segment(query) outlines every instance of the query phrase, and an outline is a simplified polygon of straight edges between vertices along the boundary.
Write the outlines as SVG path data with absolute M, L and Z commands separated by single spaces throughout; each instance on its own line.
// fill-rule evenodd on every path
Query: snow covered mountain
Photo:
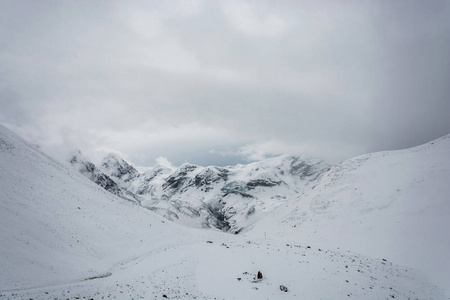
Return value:
M 102 160 L 101 167 L 102 171 L 107 174 L 115 181 L 120 184 L 124 188 L 128 188 L 131 181 L 138 176 L 139 176 L 139 172 L 131 165 L 117 155 L 111 153 Z
M 368 154 L 351 159 L 334 166 L 319 179 L 311 189 L 305 190 L 295 201 L 288 203 L 250 229 L 246 232 L 247 237 L 276 236 L 336 248 L 343 248 L 374 257 L 382 257 L 400 264 L 412 266 L 425 272 L 434 283 L 450 290 L 450 232 L 450 134 L 429 143 L 409 149 Z
M 450 252 L 450 239 L 446 231 L 450 226 L 450 189 L 448 184 L 450 176 L 450 135 L 427 144 L 410 149 L 369 154 L 348 160 L 331 168 L 321 161 L 302 161 L 298 157 L 284 156 L 273 158 L 250 164 L 223 168 L 215 167 L 202 167 L 186 163 L 176 170 L 158 167 L 145 174 L 132 175 L 133 180 L 120 183 L 129 187 L 129 191 L 143 197 L 141 204 L 176 222 L 193 227 L 213 227 L 234 233 L 246 232 L 251 237 L 274 236 L 285 236 L 289 238 L 301 235 L 301 240 L 331 247 L 342 247 L 371 256 L 385 257 L 401 264 L 413 266 L 426 272 L 429 277 L 442 286 L 450 286 L 450 279 L 446 274 L 450 266 L 450 258 L 438 254 Z M 130 169 L 123 159 L 121 169 Z M 105 172 L 120 172 L 110 167 Z M 382 251 L 374 244 L 382 245 Z M 439 246 L 426 247 L 431 244 Z
M 162 218 L 141 207 L 107 192 L 81 175 L 39 151 L 36 147 L 20 138 L 0 125 L 0 289 L 0 299 L 13 299 L 16 290 L 50 285 L 65 284 L 69 282 L 80 282 L 88 278 L 108 274 L 110 268 L 119 260 L 148 251 L 149 244 L 166 243 L 165 239 L 161 232 L 166 230 L 182 239 L 183 228 L 168 222 L 162 223 Z M 91 171 L 90 165 L 86 163 L 87 171 Z M 3 293 L 7 290 L 12 291 L 7 296 Z M 126 254 L 122 253 L 124 248 L 128 249 Z
M 70 165 L 84 176 L 111 193 L 125 199 L 140 203 L 138 202 L 142 201 L 136 195 L 121 187 L 115 181 L 111 179 L 111 177 L 107 175 L 100 170 L 92 163 L 87 160 L 81 153 L 82 152 L 78 150 L 74 151 L 70 154 L 69 161 Z M 120 172 L 124 170 L 118 167 L 116 173 L 112 173 L 112 176 L 120 176 Z M 123 175 L 118 178 L 125 177 L 124 181 L 133 174 L 131 169 L 130 172 L 125 176 Z
M 439 299 L 448 299 L 441 289 L 432 286 L 422 274 L 406 265 L 400 265 L 380 257 L 385 246 L 379 236 L 375 235 L 372 250 L 377 255 L 369 256 L 347 251 L 344 245 L 339 249 L 318 243 L 314 245 L 306 242 L 302 232 L 296 232 L 295 214 L 285 210 L 285 203 L 277 209 L 273 219 L 264 218 L 244 234 L 233 235 L 214 230 L 203 230 L 181 226 L 165 219 L 135 203 L 113 195 L 73 170 L 49 157 L 10 131 L 0 125 L 0 299 L 229 299 Z M 434 178 L 448 175 L 447 164 L 421 170 Z M 428 247 L 442 249 L 440 243 L 448 240 L 448 235 L 442 235 L 440 240 L 430 239 Z M 444 206 L 431 207 L 440 201 L 431 201 L 429 210 L 439 216 L 447 211 Z M 314 190 L 329 188 L 325 175 Z M 434 187 L 441 193 L 448 195 L 447 190 L 439 186 L 443 181 L 438 181 Z M 347 179 L 365 172 L 357 167 Z M 263 228 L 269 233 L 266 240 L 259 234 Z M 329 211 L 321 217 L 322 222 L 334 214 Z M 444 153 L 446 147 L 439 151 L 429 152 L 431 156 Z M 415 236 L 405 235 L 405 239 L 414 239 L 422 233 L 417 232 Z M 444 259 L 447 252 L 437 254 L 436 259 Z M 327 174 L 339 173 L 339 169 L 334 167 Z M 276 236 L 271 234 L 283 232 L 289 228 L 285 235 Z M 415 194 L 421 189 L 420 185 L 410 193 Z M 428 157 L 424 149 L 422 158 Z M 323 210 L 333 209 L 332 204 Z M 385 209 L 391 210 L 394 203 Z M 419 210 L 414 216 L 424 213 Z M 393 209 L 392 214 L 400 212 Z M 428 164 L 421 162 L 422 167 Z
M 73 161 L 77 162 L 76 166 L 84 174 L 89 174 L 87 177 L 105 187 L 104 177 L 110 178 L 116 183 L 112 189 L 109 184 L 106 189 L 119 196 L 137 199 L 144 206 L 156 212 L 170 220 L 193 227 L 212 227 L 233 233 L 237 233 L 254 223 L 284 203 L 294 198 L 330 168 L 327 164 L 319 160 L 302 160 L 298 157 L 292 156 L 282 156 L 268 159 L 246 165 L 240 165 L 228 167 L 203 167 L 186 163 L 175 169 L 157 166 L 144 173 L 140 174 L 133 166 L 115 154 L 109 154 L 103 161 L 98 169 L 91 163 L 73 156 L 70 161 L 73 166 Z M 87 164 L 92 172 L 85 172 Z

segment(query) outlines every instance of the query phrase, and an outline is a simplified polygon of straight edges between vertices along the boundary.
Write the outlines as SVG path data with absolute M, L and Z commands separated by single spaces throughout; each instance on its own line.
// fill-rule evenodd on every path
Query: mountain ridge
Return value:
M 85 165 L 91 165 L 92 173 L 84 172 L 85 176 L 101 184 L 105 181 L 104 177 L 116 183 L 119 188 L 101 185 L 118 196 L 131 199 L 171 220 L 185 225 L 197 227 L 213 227 L 225 231 L 237 234 L 280 205 L 292 198 L 311 182 L 317 180 L 330 166 L 322 161 L 315 159 L 304 160 L 296 156 L 285 155 L 243 165 L 230 166 L 224 167 L 212 166 L 204 167 L 184 162 L 179 168 L 155 167 L 140 174 L 129 162 L 114 154 L 108 154 L 98 168 L 87 160 L 80 166 L 74 155 L 69 161 L 76 169 L 82 170 L 86 169 Z M 84 162 L 84 158 L 78 160 Z

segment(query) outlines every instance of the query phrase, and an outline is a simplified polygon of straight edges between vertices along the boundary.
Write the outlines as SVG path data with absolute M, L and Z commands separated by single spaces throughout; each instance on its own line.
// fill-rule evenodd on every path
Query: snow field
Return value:
M 449 169 L 432 153 L 426 166 L 431 166 L 426 173 L 414 173 L 414 182 L 400 171 L 390 170 L 391 178 L 380 188 L 376 185 L 364 186 L 367 182 L 358 178 L 386 171 L 381 159 L 368 166 L 369 159 L 346 164 L 351 172 L 343 174 L 338 167 L 309 193 L 303 195 L 305 201 L 297 201 L 283 205 L 270 217 L 262 219 L 243 235 L 230 235 L 219 231 L 188 228 L 170 222 L 142 207 L 112 195 L 80 175 L 47 156 L 9 131 L 0 126 L 0 299 L 267 299 L 448 299 L 442 290 L 430 284 L 422 274 L 389 258 L 392 249 L 401 249 L 401 243 L 419 243 L 425 240 L 433 251 L 445 250 L 448 244 L 446 229 L 447 200 L 440 198 L 450 194 L 443 182 Z M 426 252 L 431 263 L 442 262 L 441 268 L 433 270 L 442 275 L 446 268 L 444 253 Z M 375 199 L 384 195 L 391 199 L 378 210 Z M 400 252 L 411 264 L 414 257 L 408 252 Z M 409 185 L 413 191 L 396 194 L 395 188 L 406 190 Z M 420 201 L 424 195 L 432 196 L 432 203 Z M 398 242 L 388 247 L 395 239 L 404 236 Z M 424 229 L 415 233 L 408 231 L 410 225 L 413 230 Z M 370 168 L 366 170 L 357 169 L 365 164 Z M 279 289 L 281 285 L 287 287 L 287 293 Z M 263 276 L 260 281 L 256 277 L 259 271 Z M 437 189 L 432 193 L 424 189 Z M 391 163 L 402 161 L 398 158 Z
M 94 278 L 81 280 L 68 284 L 21 290 L 0 293 L 2 298 L 35 299 L 164 299 L 164 295 L 169 299 L 353 299 L 445 299 L 443 295 L 429 285 L 422 282 L 423 278 L 412 270 L 401 267 L 384 260 L 374 259 L 345 251 L 323 249 L 293 244 L 285 244 L 275 241 L 246 241 L 241 238 L 230 239 L 219 234 L 216 239 L 191 242 L 184 242 L 161 247 L 118 263 L 107 272 Z M 287 292 L 279 290 L 282 284 L 288 288 Z M 256 277 L 259 270 L 263 276 L 259 281 Z

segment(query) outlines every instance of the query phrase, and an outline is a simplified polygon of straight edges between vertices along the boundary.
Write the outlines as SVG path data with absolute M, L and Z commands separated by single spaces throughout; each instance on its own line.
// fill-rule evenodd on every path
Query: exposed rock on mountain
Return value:
M 128 200 L 136 202 L 140 202 L 140 199 L 134 194 L 125 189 L 120 187 L 117 182 L 113 180 L 107 175 L 98 169 L 94 164 L 90 162 L 83 156 L 79 150 L 76 150 L 70 155 L 69 162 L 73 167 L 83 175 L 89 179 L 113 194 Z M 118 166 L 118 169 L 123 170 L 123 169 Z M 127 174 L 126 176 L 127 180 L 129 177 Z M 121 175 L 124 176 L 125 174 Z
M 268 159 L 246 165 L 240 165 L 228 167 L 204 167 L 186 163 L 175 169 L 157 166 L 143 173 L 139 173 L 131 164 L 114 154 L 109 154 L 103 161 L 100 168 L 102 172 L 92 164 L 75 156 L 71 160 L 72 165 L 74 160 L 84 162 L 77 168 L 89 178 L 117 195 L 141 200 L 142 205 L 173 221 L 196 227 L 211 227 L 234 233 L 238 233 L 244 228 L 249 226 L 277 207 L 293 198 L 310 183 L 318 179 L 329 167 L 326 163 L 318 160 L 304 160 L 294 156 L 282 156 Z
M 139 176 L 139 172 L 131 165 L 123 159 L 116 154 L 110 153 L 103 160 L 100 167 L 101 171 L 102 171 L 119 184 L 123 184 L 121 186 L 125 188 L 128 188 L 131 181 L 138 176 Z

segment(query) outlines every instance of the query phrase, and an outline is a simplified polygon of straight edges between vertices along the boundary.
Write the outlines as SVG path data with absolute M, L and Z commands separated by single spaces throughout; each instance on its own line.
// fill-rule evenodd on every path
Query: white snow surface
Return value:
M 448 299 L 442 288 L 429 283 L 427 278 L 408 264 L 396 264 L 386 255 L 387 261 L 380 258 L 386 245 L 379 236 L 374 235 L 373 252 L 364 254 L 347 250 L 354 248 L 350 238 L 337 249 L 331 239 L 334 232 L 328 225 L 340 220 L 339 213 L 349 210 L 348 217 L 362 221 L 375 212 L 393 211 L 388 216 L 407 220 L 414 229 L 423 228 L 423 222 L 435 217 L 437 223 L 425 226 L 425 231 L 434 228 L 436 235 L 443 233 L 439 241 L 431 237 L 427 240 L 429 248 L 448 249 L 447 223 L 441 223 L 441 216 L 449 214 L 443 194 L 449 195 L 447 187 L 417 182 L 397 187 L 415 199 L 421 195 L 428 198 L 429 208 L 418 203 L 394 211 L 397 201 L 377 203 L 377 195 L 367 195 L 368 191 L 384 189 L 370 187 L 372 173 L 364 173 L 369 177 L 351 180 L 371 158 L 363 161 L 358 167 L 347 163 L 334 167 L 313 191 L 316 195 L 305 193 L 306 198 L 296 204 L 290 203 L 276 210 L 273 217 L 262 219 L 244 235 L 233 235 L 214 230 L 188 228 L 168 221 L 145 208 L 111 194 L 71 169 L 49 157 L 5 128 L 0 126 L 0 299 L 284 299 L 410 299 Z M 332 201 L 331 194 L 320 197 L 318 191 L 344 193 L 336 184 L 342 180 L 357 182 L 362 194 L 359 198 Z M 306 201 L 314 210 L 310 214 L 318 219 L 309 223 L 303 221 L 292 209 L 297 209 L 301 217 Z M 427 164 L 427 174 L 436 178 L 440 174 L 448 177 L 448 168 L 440 164 L 431 167 Z M 327 229 L 331 231 L 308 242 L 307 238 L 316 236 L 313 232 L 305 233 L 300 230 L 305 224 L 305 229 Z M 360 198 L 374 206 L 381 208 L 367 212 L 357 203 Z M 392 172 L 385 189 L 390 189 L 401 176 Z M 355 223 L 354 234 L 370 230 Z M 393 158 L 387 162 L 396 165 L 395 152 L 384 154 Z M 426 157 L 427 149 L 410 151 Z M 435 193 L 429 194 L 429 189 L 422 191 L 421 186 L 437 189 Z M 391 221 L 380 219 L 377 224 L 390 225 Z M 409 242 L 415 238 L 407 233 L 403 238 Z M 433 258 L 443 260 L 448 251 Z M 349 175 L 341 173 L 344 166 L 349 168 Z M 383 227 L 374 231 L 386 230 L 389 236 L 391 228 Z M 430 151 L 439 148 L 437 141 Z M 287 287 L 287 292 L 280 290 L 281 285 Z M 259 270 L 263 279 L 256 279 Z M 417 174 L 418 181 L 424 177 Z
M 358 253 L 380 258 L 413 267 L 424 272 L 433 283 L 442 287 L 450 294 L 450 216 L 450 134 L 439 139 L 421 146 L 404 150 L 374 153 L 354 158 L 332 167 L 316 184 L 314 188 L 306 191 L 295 201 L 287 204 L 248 230 L 246 234 L 249 238 L 260 237 L 264 235 L 295 240 L 333 248 L 349 249 Z

